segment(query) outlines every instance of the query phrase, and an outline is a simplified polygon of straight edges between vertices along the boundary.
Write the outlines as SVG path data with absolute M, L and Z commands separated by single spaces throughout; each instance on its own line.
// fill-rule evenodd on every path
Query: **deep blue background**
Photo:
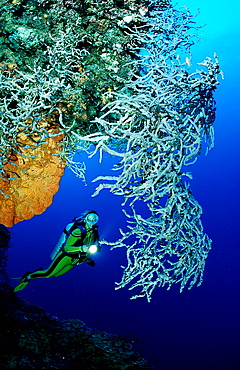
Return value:
M 198 68 L 196 64 L 208 56 L 212 57 L 214 50 L 219 55 L 221 67 L 224 71 L 225 79 L 220 85 L 215 95 L 217 103 L 217 118 L 215 124 L 215 148 L 206 156 L 202 155 L 196 164 L 190 168 L 194 177 L 190 184 L 195 197 L 204 209 L 202 219 L 206 232 L 213 241 L 206 268 L 202 286 L 180 294 L 177 286 L 168 291 L 160 288 L 154 292 L 151 304 L 144 299 L 129 301 L 130 293 L 126 288 L 114 291 L 114 282 L 121 279 L 121 265 L 125 264 L 124 250 L 120 249 L 111 252 L 105 247 L 97 257 L 95 267 L 79 266 L 64 276 L 57 278 L 35 280 L 23 291 L 19 295 L 41 306 L 48 312 L 61 318 L 78 318 L 85 322 L 87 326 L 119 334 L 131 334 L 140 338 L 144 342 L 137 346 L 155 369 L 173 370 L 177 369 L 240 370 L 240 278 L 239 207 L 240 149 L 239 86 L 240 46 L 239 23 L 240 3 L 236 0 L 230 2 L 199 0 L 181 0 L 177 6 L 186 4 L 194 14 L 199 7 L 202 12 L 197 19 L 198 24 L 207 24 L 200 32 L 202 38 L 193 49 L 193 67 Z M 119 226 L 125 228 L 125 219 L 121 209 L 121 197 L 110 195 L 106 189 L 96 198 L 91 197 L 94 188 L 90 181 L 98 174 L 108 173 L 111 166 L 110 159 L 99 165 L 97 157 L 88 161 L 87 187 L 67 169 L 61 181 L 60 191 L 55 195 L 53 203 L 44 214 L 18 224 L 11 228 L 12 236 L 12 247 L 10 252 L 9 271 L 11 277 L 20 276 L 26 271 L 49 266 L 49 256 L 64 227 L 72 218 L 87 208 L 96 209 L 100 215 L 100 233 L 105 239 L 112 240 L 117 239 Z

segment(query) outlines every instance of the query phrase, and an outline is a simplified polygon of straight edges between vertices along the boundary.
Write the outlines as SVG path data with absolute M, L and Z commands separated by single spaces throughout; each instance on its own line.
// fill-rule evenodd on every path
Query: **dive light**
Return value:
M 93 254 L 97 252 L 97 246 L 94 244 L 90 246 L 88 250 L 89 252 L 89 253 Z

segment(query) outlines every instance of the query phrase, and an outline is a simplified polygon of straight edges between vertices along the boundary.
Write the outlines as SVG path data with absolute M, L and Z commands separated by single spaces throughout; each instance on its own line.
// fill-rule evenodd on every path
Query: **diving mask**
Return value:
M 93 213 L 88 213 L 90 214 L 87 214 L 85 218 L 85 222 L 86 222 L 91 225 L 93 225 L 97 223 L 99 218 L 97 214 Z

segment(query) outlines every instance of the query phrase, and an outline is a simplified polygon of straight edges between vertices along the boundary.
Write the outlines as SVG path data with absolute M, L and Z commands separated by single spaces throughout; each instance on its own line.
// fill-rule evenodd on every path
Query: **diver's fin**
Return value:
M 31 271 L 27 271 L 22 277 L 22 281 L 15 287 L 14 292 L 17 291 L 23 290 L 29 283 L 31 279 L 31 277 L 29 276 L 31 273 Z
M 22 290 L 29 284 L 30 280 L 28 281 L 27 282 L 25 278 L 24 280 L 23 280 L 14 288 L 14 292 Z

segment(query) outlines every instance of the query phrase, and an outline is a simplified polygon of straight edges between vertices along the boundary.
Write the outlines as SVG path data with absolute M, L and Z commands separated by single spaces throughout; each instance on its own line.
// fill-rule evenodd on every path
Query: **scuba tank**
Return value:
M 50 257 L 53 261 L 54 259 L 59 252 L 61 250 L 64 243 L 66 239 L 67 234 L 70 229 L 74 224 L 74 222 L 73 222 L 69 224 L 68 224 L 64 230 L 57 243 L 55 247 L 50 256 Z
M 84 239 L 86 235 L 86 230 L 84 225 L 84 219 L 80 217 L 74 217 L 74 218 L 71 223 L 68 224 L 65 228 L 53 251 L 50 256 L 50 257 L 53 261 L 57 255 L 60 251 L 63 251 L 65 255 L 73 256 L 64 250 L 63 250 L 67 239 L 72 230 L 78 227 L 81 229 L 81 236 L 76 245 L 81 245 L 84 247 L 82 244 Z M 94 237 L 94 241 L 93 245 L 97 246 L 96 247 L 96 251 L 98 251 L 99 252 L 101 248 L 99 244 L 99 239 L 98 228 L 99 227 L 94 225 L 91 230 L 92 230 Z M 95 248 L 93 250 L 93 246 L 89 253 L 95 253 Z M 89 245 L 88 248 L 90 247 Z

